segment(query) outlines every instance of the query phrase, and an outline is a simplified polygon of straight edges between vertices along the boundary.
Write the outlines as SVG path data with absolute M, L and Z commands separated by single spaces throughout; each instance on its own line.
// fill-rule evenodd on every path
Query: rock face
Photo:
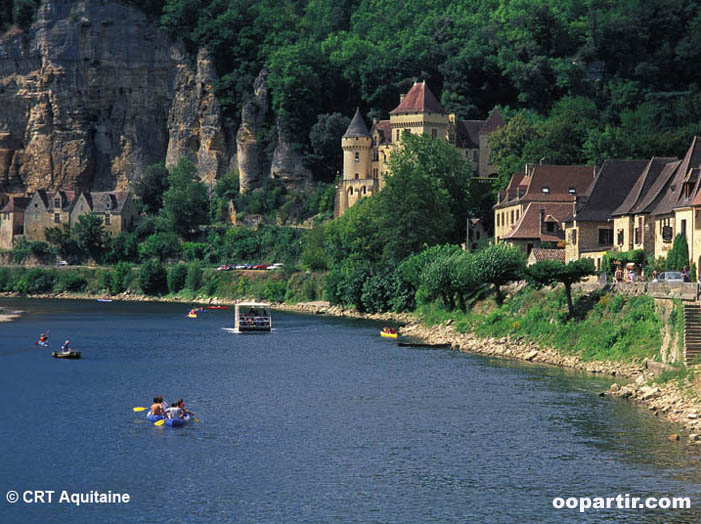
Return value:
M 265 127 L 269 109 L 268 93 L 266 84 L 267 72 L 263 69 L 254 82 L 254 95 L 242 108 L 241 122 L 237 135 L 237 156 L 240 180 L 240 188 L 242 192 L 254 190 L 260 187 L 267 177 L 279 179 L 290 190 L 304 190 L 310 188 L 312 177 L 311 171 L 302 164 L 302 156 L 279 124 L 275 126 L 277 133 L 277 143 L 273 154 L 272 163 L 265 158 L 264 146 L 259 138 L 259 132 Z
M 81 1 L 43 0 L 37 20 L 27 32 L 11 31 L 0 38 L 0 183 L 6 190 L 23 191 L 57 187 L 80 190 L 123 190 L 151 164 L 162 161 L 173 164 L 183 155 L 197 161 L 199 175 L 208 182 L 228 169 L 232 156 L 219 105 L 212 92 L 213 68 L 205 53 L 198 54 L 196 71 L 189 65 L 182 44 L 170 41 L 154 21 L 140 11 L 121 3 L 92 0 Z
M 257 134 L 265 124 L 268 108 L 268 93 L 266 83 L 267 71 L 263 69 L 254 82 L 254 96 L 242 108 L 241 123 L 236 136 L 237 146 L 237 154 L 240 182 L 240 188 L 242 192 L 253 190 L 262 184 L 266 167 L 264 160 L 264 152 Z

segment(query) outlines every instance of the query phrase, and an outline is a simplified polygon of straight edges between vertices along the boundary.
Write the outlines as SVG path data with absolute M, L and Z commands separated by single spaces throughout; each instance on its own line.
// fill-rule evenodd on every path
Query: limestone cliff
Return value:
M 196 160 L 200 177 L 209 182 L 229 168 L 234 156 L 219 106 L 211 88 L 216 75 L 205 53 L 199 53 L 195 68 L 188 61 L 181 43 L 171 42 L 158 27 L 157 22 L 136 9 L 120 3 L 96 0 L 43 0 L 33 27 L 26 31 L 12 30 L 0 37 L 0 183 L 7 190 L 31 190 L 50 187 L 99 190 L 124 189 L 150 165 L 165 159 L 170 165 L 183 155 Z

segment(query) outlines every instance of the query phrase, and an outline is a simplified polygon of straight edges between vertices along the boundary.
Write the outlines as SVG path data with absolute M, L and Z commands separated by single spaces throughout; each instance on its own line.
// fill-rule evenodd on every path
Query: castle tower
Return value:
M 340 216 L 351 206 L 361 198 L 372 195 L 377 189 L 377 182 L 372 176 L 372 139 L 358 108 L 342 139 L 343 159 L 343 179 L 337 188 L 335 216 Z
M 393 144 L 400 145 L 403 132 L 408 132 L 414 134 L 425 134 L 444 139 L 448 139 L 449 116 L 428 87 L 424 82 L 415 82 L 411 89 L 402 97 L 398 106 L 390 112 L 391 131 L 392 135 L 391 139 Z

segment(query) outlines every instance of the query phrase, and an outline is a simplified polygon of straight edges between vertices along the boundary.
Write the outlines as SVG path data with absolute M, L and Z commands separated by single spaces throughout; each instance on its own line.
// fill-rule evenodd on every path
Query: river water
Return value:
M 611 381 L 569 371 L 443 350 L 401 348 L 378 336 L 378 323 L 276 312 L 271 334 L 235 335 L 220 328 L 232 325 L 232 311 L 214 311 L 186 320 L 184 304 L 0 299 L 0 306 L 26 311 L 18 321 L 0 324 L 0 394 L 4 400 L 0 436 L 0 523 L 448 523 L 701 522 L 701 479 L 698 456 L 665 438 L 674 428 L 626 401 L 598 397 Z M 623 509 L 579 511 L 553 508 L 553 497 L 614 497 L 620 493 L 638 497 L 691 497 L 692 509 L 660 511 Z M 200 421 L 183 428 L 156 428 L 131 407 L 146 406 L 157 393 L 174 400 L 183 396 Z M 129 504 L 75 506 L 55 500 L 63 489 L 70 493 L 96 491 L 130 494 Z M 60 361 L 49 356 L 67 336 L 85 358 L 79 361 Z M 53 503 L 32 504 L 22 501 L 24 490 L 55 490 Z M 33 342 L 47 328 L 52 348 L 41 349 Z M 8 489 L 20 493 L 20 501 L 12 505 L 5 500 Z

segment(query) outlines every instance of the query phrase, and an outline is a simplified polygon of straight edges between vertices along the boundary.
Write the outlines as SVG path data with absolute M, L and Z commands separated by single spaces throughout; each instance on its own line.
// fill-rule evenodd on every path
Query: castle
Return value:
M 468 161 L 478 177 L 488 179 L 496 175 L 496 169 L 489 161 L 488 135 L 504 125 L 504 120 L 496 107 L 487 120 L 457 120 L 455 114 L 447 114 L 424 81 L 415 83 L 405 95 L 401 95 L 399 105 L 391 111 L 388 120 L 375 120 L 369 132 L 358 108 L 341 141 L 343 152 L 343 179 L 336 188 L 335 217 L 339 217 L 360 199 L 374 194 L 383 189 L 390 153 L 400 145 L 403 133 L 424 134 L 444 138 L 458 150 L 463 158 Z

